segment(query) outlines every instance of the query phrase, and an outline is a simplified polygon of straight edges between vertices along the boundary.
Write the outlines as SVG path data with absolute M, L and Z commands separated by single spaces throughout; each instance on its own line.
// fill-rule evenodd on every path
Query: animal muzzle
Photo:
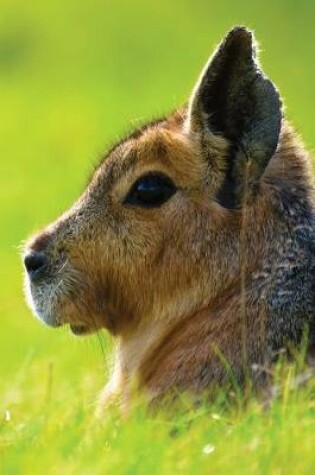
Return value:
M 36 283 L 43 279 L 47 273 L 47 269 L 48 259 L 44 252 L 37 252 L 31 251 L 26 253 L 24 257 L 24 265 L 31 283 Z

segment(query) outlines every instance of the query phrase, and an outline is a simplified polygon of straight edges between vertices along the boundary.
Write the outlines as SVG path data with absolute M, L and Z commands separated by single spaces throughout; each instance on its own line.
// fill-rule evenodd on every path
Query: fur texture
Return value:
M 278 91 L 258 66 L 252 32 L 239 26 L 228 34 L 206 66 L 186 107 L 137 131 L 113 148 L 100 164 L 84 193 L 69 211 L 29 241 L 24 252 L 45 255 L 45 272 L 37 282 L 25 279 L 30 303 L 36 314 L 52 327 L 69 323 L 74 333 L 81 334 L 105 328 L 117 338 L 118 345 L 114 375 L 102 396 L 103 401 L 120 389 L 127 395 L 130 381 L 134 376 L 149 398 L 159 398 L 178 390 L 198 394 L 229 379 L 230 370 L 241 383 L 253 365 L 267 366 L 281 348 L 299 344 L 304 328 L 309 325 L 312 339 L 315 325 L 314 201 L 309 168 L 310 160 L 293 130 L 284 119 Z M 144 207 L 126 203 L 126 197 L 139 178 L 153 172 L 166 174 L 176 186 L 176 193 L 160 207 Z M 263 375 L 253 374 L 256 385 L 263 384 Z

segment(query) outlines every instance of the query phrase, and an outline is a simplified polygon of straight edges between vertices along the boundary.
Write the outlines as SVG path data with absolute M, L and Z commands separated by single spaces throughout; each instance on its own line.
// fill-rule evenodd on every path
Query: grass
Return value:
M 314 474 L 315 455 L 314 450 L 315 384 L 301 390 L 288 391 L 293 368 L 286 368 L 286 374 L 281 374 L 281 381 L 286 383 L 280 397 L 266 411 L 253 399 L 246 403 L 241 399 L 228 404 L 223 395 L 214 403 L 194 408 L 183 402 L 184 410 L 157 417 L 148 416 L 140 406 L 132 410 L 127 420 L 123 419 L 115 407 L 106 413 L 102 422 L 92 416 L 94 394 L 98 386 L 96 379 L 89 373 L 83 374 L 80 381 L 76 380 L 74 388 L 72 378 L 66 379 L 59 374 L 54 375 L 54 364 L 41 361 L 31 364 L 30 357 L 21 369 L 14 386 L 8 394 L 8 409 L 0 426 L 0 469 L 4 474 L 34 473 L 101 474 L 105 473 L 138 474 L 182 473 L 187 474 L 229 473 L 237 474 L 270 473 L 281 474 Z
M 239 1 L 223 0 L 219 2 L 200 0 L 178 2 L 141 0 L 118 2 L 93 0 L 41 2 L 0 0 L 0 181 L 1 230 L 0 237 L 0 313 L 1 319 L 0 348 L 0 474 L 68 473 L 183 473 L 287 473 L 314 474 L 314 382 L 300 390 L 282 394 L 269 411 L 262 411 L 255 400 L 226 407 L 221 401 L 170 418 L 145 416 L 138 407 L 125 422 L 114 408 L 100 424 L 93 417 L 95 396 L 106 380 L 111 363 L 112 343 L 108 336 L 75 339 L 65 330 L 55 331 L 46 328 L 30 316 L 24 302 L 19 247 L 28 234 L 51 221 L 70 205 L 84 187 L 87 176 L 107 146 L 136 123 L 168 111 L 185 100 L 212 48 L 232 25 L 241 23 L 254 28 L 262 47 L 263 67 L 279 87 L 285 99 L 288 116 L 298 128 L 310 150 L 314 147 L 315 64 L 313 59 L 315 3 L 301 0 L 298 5 L 292 0 Z

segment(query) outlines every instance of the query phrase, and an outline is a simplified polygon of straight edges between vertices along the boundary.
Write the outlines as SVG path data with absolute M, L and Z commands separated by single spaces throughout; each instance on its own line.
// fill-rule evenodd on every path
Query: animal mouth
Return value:
M 32 285 L 27 277 L 25 289 L 28 303 L 33 312 L 42 322 L 51 327 L 57 328 L 65 325 L 69 326 L 71 332 L 76 336 L 82 336 L 91 334 L 99 330 L 102 326 L 98 320 L 91 318 L 89 320 L 85 314 L 83 319 L 80 310 L 75 299 L 71 296 L 67 295 L 67 288 L 61 288 L 59 281 L 51 283 L 38 285 Z M 78 295 L 78 290 L 76 295 Z

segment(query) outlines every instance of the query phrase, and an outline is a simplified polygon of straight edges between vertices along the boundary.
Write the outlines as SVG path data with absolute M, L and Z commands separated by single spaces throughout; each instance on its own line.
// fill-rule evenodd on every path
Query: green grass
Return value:
M 106 413 L 102 422 L 93 417 L 93 399 L 99 383 L 91 372 L 75 371 L 76 375 L 57 371 L 51 361 L 32 361 L 30 356 L 19 372 L 12 387 L 7 391 L 7 405 L 10 409 L 0 426 L 0 472 L 11 474 L 40 473 L 93 474 L 116 473 L 155 474 L 166 473 L 201 474 L 216 473 L 251 474 L 255 473 L 296 474 L 313 474 L 315 459 L 314 447 L 315 385 L 310 385 L 302 391 L 288 391 L 291 372 L 287 371 L 281 396 L 266 411 L 253 399 L 246 404 L 241 400 L 228 403 L 222 397 L 215 403 L 194 408 L 184 402 L 180 411 L 157 417 L 147 415 L 141 407 L 134 408 L 126 420 L 121 417 L 117 408 L 113 407 Z
M 315 474 L 314 429 L 315 424 L 314 385 L 279 399 L 266 413 L 253 401 L 244 407 L 238 405 L 226 408 L 219 403 L 167 419 L 147 417 L 139 408 L 124 422 L 113 408 L 101 424 L 93 418 L 95 396 L 106 380 L 111 363 L 112 343 L 108 336 L 76 339 L 65 330 L 49 330 L 32 318 L 25 305 L 22 290 L 22 273 L 18 247 L 31 232 L 48 223 L 70 205 L 84 187 L 87 175 L 106 147 L 138 122 L 164 113 L 185 100 L 212 48 L 232 25 L 241 23 L 254 28 L 262 47 L 263 67 L 279 87 L 285 99 L 288 117 L 294 122 L 310 149 L 315 146 L 314 130 L 315 76 L 314 52 L 315 36 L 314 23 L 315 3 L 305 0 L 296 3 L 292 0 L 239 1 L 187 0 L 180 2 L 141 0 L 116 2 L 95 0 L 26 2 L 22 0 L 0 0 L 0 177 L 1 183 L 0 284 L 0 472 L 5 474 L 139 473 L 290 473 Z

